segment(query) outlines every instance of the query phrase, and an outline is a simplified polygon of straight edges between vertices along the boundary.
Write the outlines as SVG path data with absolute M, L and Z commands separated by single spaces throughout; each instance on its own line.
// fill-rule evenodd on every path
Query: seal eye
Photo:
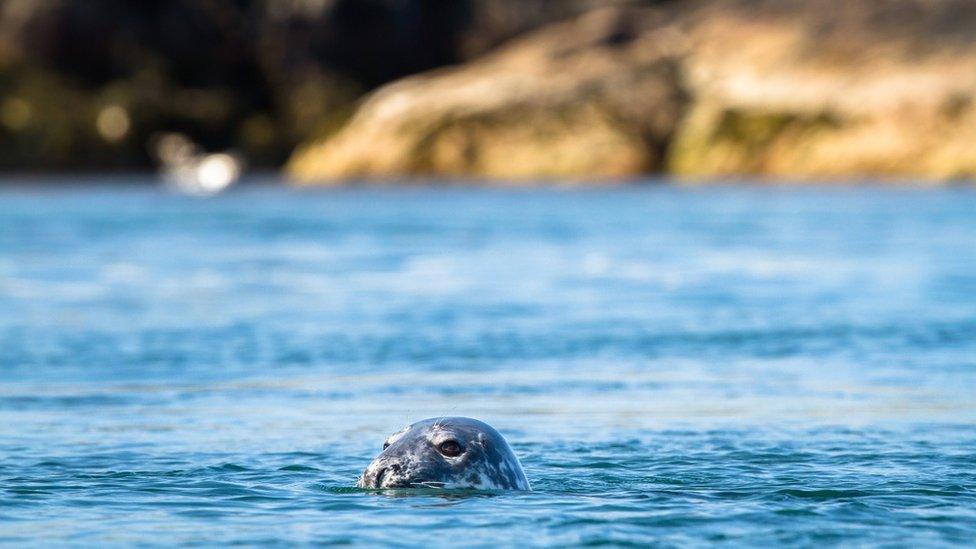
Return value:
M 438 446 L 438 450 L 444 455 L 448 457 L 455 457 L 461 454 L 461 446 L 457 441 L 453 440 L 448 440 L 443 442 Z

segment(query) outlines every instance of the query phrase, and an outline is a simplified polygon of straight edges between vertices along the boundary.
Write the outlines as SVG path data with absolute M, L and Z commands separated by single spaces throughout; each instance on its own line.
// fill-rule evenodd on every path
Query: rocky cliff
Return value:
M 609 9 L 595 11 L 571 22 L 554 25 L 465 66 L 404 79 L 378 91 L 362 105 L 348 125 L 333 136 L 297 151 L 290 165 L 291 172 L 304 179 L 319 178 L 338 180 L 353 177 L 395 177 L 405 175 L 471 176 L 508 180 L 528 178 L 616 177 L 648 172 L 662 168 L 665 148 L 686 105 L 672 42 L 658 12 Z
M 341 130 L 299 147 L 288 165 L 289 173 L 302 182 L 336 182 L 350 179 L 425 176 L 492 178 L 513 182 L 529 179 L 610 179 L 660 171 L 695 178 L 753 175 L 794 178 L 892 177 L 950 179 L 976 175 L 976 33 L 976 4 L 966 0 L 692 0 L 645 7 L 606 8 L 533 32 L 467 64 L 404 78 L 370 95 Z

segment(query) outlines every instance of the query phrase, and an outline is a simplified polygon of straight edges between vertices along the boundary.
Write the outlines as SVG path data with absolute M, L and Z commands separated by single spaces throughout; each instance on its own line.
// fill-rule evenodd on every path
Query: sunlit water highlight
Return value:
M 545 544 L 833 543 L 962 544 L 976 539 L 976 197 L 972 190 L 801 190 L 742 188 L 687 190 L 659 187 L 556 191 L 430 189 L 305 191 L 246 186 L 225 195 L 199 201 L 141 187 L 0 190 L 0 540 L 14 544 L 240 543 Z M 536 490 L 528 494 L 373 494 L 351 488 L 388 433 L 413 420 L 445 414 L 475 416 L 491 423 L 509 438 Z

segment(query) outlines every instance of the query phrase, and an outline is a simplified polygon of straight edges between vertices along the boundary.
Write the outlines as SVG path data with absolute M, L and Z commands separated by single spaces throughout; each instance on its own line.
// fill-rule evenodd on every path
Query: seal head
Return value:
M 462 488 L 492 490 L 531 490 L 528 481 L 517 458 L 505 440 L 494 428 L 478 420 L 462 417 L 440 417 L 419 421 L 390 436 L 386 441 L 382 453 L 371 462 L 357 482 L 359 488 Z

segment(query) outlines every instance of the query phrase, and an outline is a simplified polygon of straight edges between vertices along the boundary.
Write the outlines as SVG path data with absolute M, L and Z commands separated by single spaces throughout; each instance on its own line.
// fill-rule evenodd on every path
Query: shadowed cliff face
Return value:
M 976 111 L 972 108 L 976 81 L 976 6 L 963 0 L 885 0 L 871 3 L 834 0 L 718 0 L 670 3 L 657 8 L 606 9 L 532 33 L 487 56 L 456 68 L 408 78 L 373 93 L 340 133 L 300 148 L 289 165 L 290 172 L 301 181 L 339 181 L 352 177 L 387 177 L 413 174 L 534 179 L 551 177 L 604 178 L 662 170 L 690 177 L 764 175 L 806 178 L 874 176 L 944 178 L 969 177 L 976 171 Z
M 125 0 L 7 0 L 0 4 L 0 168 L 138 167 L 150 164 L 145 145 L 160 131 L 183 131 L 209 149 L 239 148 L 253 165 L 280 165 L 297 142 L 342 123 L 361 94 L 396 78 L 475 57 L 515 34 L 579 12 L 598 2 L 567 0 L 155 0 L 132 2 Z

